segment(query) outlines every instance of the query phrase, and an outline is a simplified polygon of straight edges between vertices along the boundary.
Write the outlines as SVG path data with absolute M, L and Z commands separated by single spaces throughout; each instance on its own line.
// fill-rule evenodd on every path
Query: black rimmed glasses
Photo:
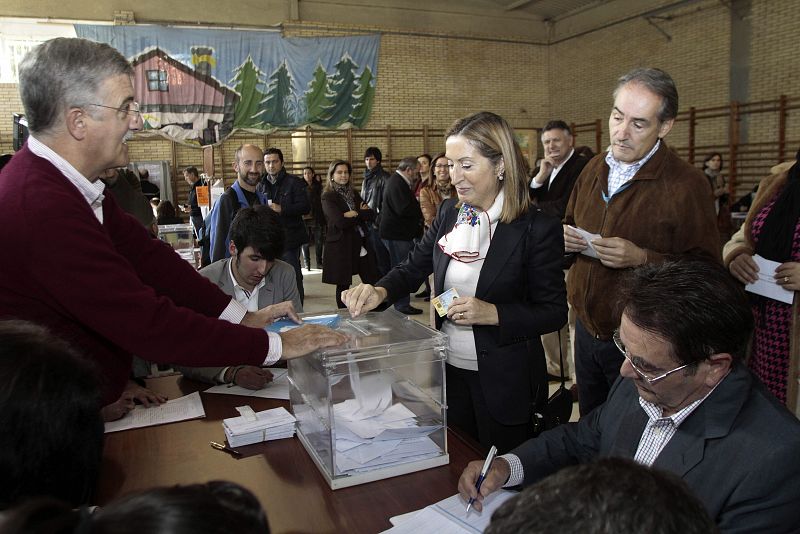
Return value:
M 692 364 L 685 364 L 663 373 L 653 376 L 654 374 L 643 370 L 633 362 L 623 342 L 622 342 L 619 330 L 618 329 L 613 332 L 613 340 L 617 348 L 624 356 L 630 364 L 634 371 L 645 381 L 651 386 L 673 374 L 687 367 Z
M 120 107 L 115 107 L 99 104 L 87 104 L 93 106 L 105 108 L 128 114 L 138 118 L 141 114 L 140 107 L 140 103 L 132 101 L 127 104 Z

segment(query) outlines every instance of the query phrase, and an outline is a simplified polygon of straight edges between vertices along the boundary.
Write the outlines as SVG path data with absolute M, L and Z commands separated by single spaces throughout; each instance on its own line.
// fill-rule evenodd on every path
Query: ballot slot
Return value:
M 305 358 L 290 360 L 289 365 L 290 404 L 297 421 L 297 435 L 333 489 L 350 486 L 448 463 L 447 455 L 444 364 L 446 356 L 446 336 L 391 309 L 351 319 L 344 310 L 335 328 L 348 335 L 349 341 L 343 346 L 321 350 Z

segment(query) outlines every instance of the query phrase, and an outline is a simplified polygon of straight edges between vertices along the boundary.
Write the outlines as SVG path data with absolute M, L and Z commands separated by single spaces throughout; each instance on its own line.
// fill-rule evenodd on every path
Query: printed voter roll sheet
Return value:
M 288 370 L 280 368 L 267 368 L 273 374 L 273 380 L 260 390 L 252 390 L 240 386 L 224 384 L 214 386 L 205 390 L 205 393 L 223 394 L 286 400 L 290 399 L 290 386 L 288 378 Z
M 588 243 L 588 247 L 579 253 L 594 258 L 598 258 L 597 253 L 592 243 L 592 240 L 597 239 L 603 237 L 599 234 L 594 234 L 587 231 L 579 227 L 569 226 L 570 228 L 574 230 Z
M 105 433 L 108 433 L 144 427 L 164 424 L 205 417 L 203 405 L 199 393 L 195 392 L 185 396 L 170 400 L 161 405 L 146 408 L 138 404 L 134 409 L 119 420 L 105 423 Z
M 480 513 L 473 509 L 466 513 L 466 503 L 459 495 L 455 495 L 429 506 L 413 514 L 405 514 L 389 520 L 395 526 L 387 530 L 383 534 L 480 534 L 488 527 L 492 515 L 497 508 L 518 493 L 505 490 L 500 490 L 488 496 L 483 503 L 483 509 Z
M 775 277 L 775 272 L 780 263 L 766 259 L 757 254 L 752 257 L 759 268 L 758 279 L 755 283 L 745 285 L 746 291 L 757 294 L 788 304 L 792 304 L 795 292 L 788 290 L 777 284 Z

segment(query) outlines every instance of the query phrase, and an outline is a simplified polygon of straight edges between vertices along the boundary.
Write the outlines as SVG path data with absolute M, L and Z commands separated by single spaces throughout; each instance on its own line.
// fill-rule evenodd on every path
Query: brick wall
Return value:
M 641 66 L 657 67 L 669 72 L 678 87 L 681 111 L 691 106 L 704 107 L 726 104 L 729 100 L 729 11 L 717 1 L 707 1 L 683 10 L 670 11 L 671 20 L 660 20 L 656 23 L 670 36 L 671 41 L 645 20 L 640 18 L 583 36 L 552 45 L 549 54 L 549 88 L 552 116 L 562 118 L 569 122 L 583 123 L 602 118 L 604 131 L 603 146 L 608 142 L 607 120 L 612 104 L 612 93 L 618 77 L 633 68 Z M 715 121 L 699 126 L 696 136 L 703 144 L 727 143 L 727 129 Z M 688 128 L 686 123 L 677 122 L 667 139 L 670 144 L 683 145 L 688 142 Z M 579 144 L 592 144 L 593 139 L 578 139 Z
M 421 154 L 425 149 L 432 154 L 443 148 L 442 132 L 456 118 L 485 108 L 501 114 L 517 128 L 533 128 L 555 117 L 582 124 L 601 117 L 604 131 L 603 145 L 608 142 L 607 121 L 615 79 L 633 66 L 650 65 L 665 69 L 676 79 L 683 109 L 726 105 L 729 101 L 729 67 L 730 11 L 717 0 L 704 0 L 667 13 L 668 18 L 655 21 L 671 38 L 640 18 L 559 43 L 546 46 L 442 36 L 383 35 L 378 63 L 378 81 L 372 117 L 365 130 L 352 132 L 352 160 L 357 178 L 362 174 L 364 149 L 373 144 L 381 147 L 388 170 L 403 156 Z M 800 97 L 800 90 L 792 77 L 800 61 L 793 38 L 800 23 L 800 13 L 794 0 L 753 0 L 751 16 L 752 34 L 750 90 L 751 100 L 768 99 L 784 94 Z M 131 141 L 131 159 L 165 159 L 173 166 L 175 198 L 184 203 L 188 188 L 179 171 L 190 164 L 202 169 L 203 151 L 156 137 Z M 214 149 L 216 174 L 228 184 L 235 178 L 232 168 L 233 152 L 242 142 L 253 142 L 263 147 L 275 145 L 283 150 L 288 164 L 298 170 L 305 162 L 293 162 L 291 140 L 284 135 L 240 134 Z M 316 133 L 309 153 L 318 173 L 324 174 L 331 159 L 348 159 L 347 132 Z M 11 112 L 22 112 L 15 84 L 0 84 L 0 152 L 11 151 Z M 698 161 L 709 150 L 727 147 L 727 118 L 701 120 L 697 127 Z M 314 24 L 286 23 L 286 36 L 330 36 L 381 30 L 377 27 L 336 27 L 322 31 Z M 778 116 L 773 113 L 749 118 L 750 139 L 774 139 Z M 787 120 L 790 157 L 800 142 L 800 113 L 793 111 Z M 688 143 L 688 123 L 677 122 L 667 141 L 680 149 Z M 594 145 L 594 136 L 582 133 L 577 143 Z M 385 135 L 387 125 L 395 134 L 390 145 Z M 426 145 L 422 136 L 423 124 L 430 129 Z M 761 162 L 752 172 L 761 173 L 766 165 Z
M 19 95 L 18 89 L 16 84 L 0 84 L 0 154 L 11 153 L 13 150 L 13 141 L 12 134 L 13 130 L 12 113 L 23 113 L 22 106 Z

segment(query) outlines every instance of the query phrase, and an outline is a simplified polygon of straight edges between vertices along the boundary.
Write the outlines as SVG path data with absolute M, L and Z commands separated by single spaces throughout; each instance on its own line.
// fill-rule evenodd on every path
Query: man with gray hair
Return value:
M 329 329 L 310 324 L 279 335 L 265 333 L 263 327 L 274 319 L 268 309 L 252 312 L 197 273 L 166 244 L 151 238 L 137 220 L 123 212 L 98 177 L 107 169 L 128 164 L 128 141 L 143 125 L 132 82 L 133 68 L 118 51 L 106 44 L 71 38 L 58 38 L 43 43 L 29 53 L 20 66 L 20 91 L 31 134 L 27 142 L 0 174 L 0 241 L 15 255 L 0 264 L 0 318 L 14 317 L 39 323 L 80 349 L 93 363 L 101 382 L 104 405 L 118 401 L 131 372 L 132 354 L 161 363 L 192 365 L 263 365 L 309 353 L 317 348 L 342 343 L 346 337 Z
M 414 246 L 414 239 L 421 237 L 423 232 L 424 221 L 420 206 L 414 195 L 414 189 L 418 176 L 419 164 L 416 157 L 404 157 L 399 163 L 396 171 L 386 182 L 384 186 L 380 225 L 380 236 L 389 253 L 390 261 L 389 270 L 404 261 Z M 421 314 L 423 310 L 410 306 L 410 296 L 406 296 L 397 300 L 394 305 L 397 310 L 408 315 Z
M 620 311 L 615 309 L 615 298 L 622 275 L 631 268 L 650 263 L 658 263 L 684 255 L 700 255 L 720 261 L 720 246 L 711 192 L 700 171 L 682 160 L 665 145 L 663 138 L 670 132 L 678 111 L 678 93 L 672 78 L 664 71 L 652 68 L 637 68 L 620 78 L 613 95 L 614 99 L 609 121 L 611 147 L 606 154 L 599 154 L 587 164 L 573 188 L 564 218 L 565 252 L 574 259 L 567 278 L 568 300 L 576 312 L 575 361 L 581 416 L 604 402 L 614 381 L 618 376 L 623 357 L 615 347 L 612 335 L 620 319 Z

